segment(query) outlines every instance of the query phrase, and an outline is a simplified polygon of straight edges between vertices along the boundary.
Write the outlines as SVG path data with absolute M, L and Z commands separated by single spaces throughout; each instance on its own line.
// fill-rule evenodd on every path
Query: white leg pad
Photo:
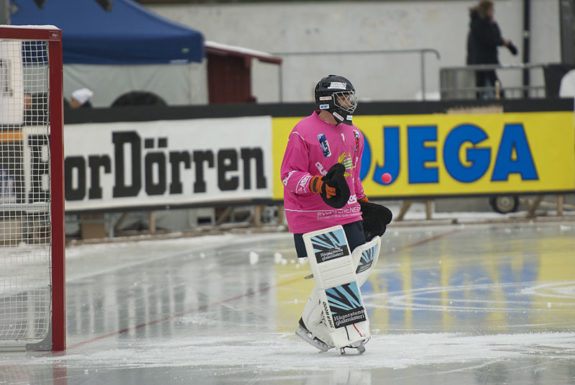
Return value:
M 370 338 L 369 323 L 359 288 L 356 275 L 357 265 L 352 258 L 344 231 L 340 225 L 329 228 L 304 234 L 303 238 L 310 265 L 315 278 L 316 286 L 308 304 L 304 310 L 304 324 L 307 318 L 312 322 L 317 319 L 317 312 L 315 304 L 319 304 L 323 323 L 314 326 L 306 324 L 313 334 L 328 344 L 340 348 L 360 343 Z M 330 340 L 324 340 L 317 332 L 321 333 L 327 339 L 326 334 Z M 324 328 L 324 333 L 318 330 Z M 313 299 L 317 295 L 317 300 Z
M 381 245 L 381 237 L 377 236 L 370 241 L 355 248 L 352 254 L 352 256 L 356 270 L 357 282 L 360 288 L 365 283 L 377 263 L 379 256 Z
M 316 337 L 325 343 L 330 346 L 334 346 L 329 329 L 325 325 L 323 317 L 323 310 L 320 294 L 321 290 L 316 286 L 313 290 L 307 303 L 303 311 L 302 319 L 308 330 Z

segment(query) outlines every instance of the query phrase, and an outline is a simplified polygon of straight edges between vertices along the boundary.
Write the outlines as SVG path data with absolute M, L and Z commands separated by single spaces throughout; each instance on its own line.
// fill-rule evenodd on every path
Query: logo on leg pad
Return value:
M 327 233 L 315 236 L 311 238 L 311 241 L 316 259 L 318 264 L 324 262 L 349 255 L 349 249 L 346 240 L 344 231 L 341 228 L 332 232 Z
M 363 305 L 360 298 L 358 286 L 355 281 L 346 284 L 327 289 L 326 290 L 326 294 L 330 310 L 335 328 L 343 327 L 352 324 L 364 321 L 367 319 Z

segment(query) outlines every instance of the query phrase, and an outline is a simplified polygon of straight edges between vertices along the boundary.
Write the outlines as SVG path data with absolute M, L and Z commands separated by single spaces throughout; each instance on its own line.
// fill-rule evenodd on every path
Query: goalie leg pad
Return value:
M 334 347 L 334 345 L 329 330 L 325 325 L 322 313 L 323 309 L 320 297 L 320 290 L 316 286 L 313 290 L 302 314 L 302 320 L 308 330 L 317 338 L 330 347 Z
M 329 341 L 323 341 L 335 347 L 340 348 L 360 343 L 370 338 L 369 323 L 356 277 L 356 271 L 357 265 L 352 258 L 344 231 L 340 225 L 325 229 L 304 234 L 303 237 L 310 265 L 316 281 L 316 287 L 312 293 L 312 297 L 317 294 L 318 301 L 307 304 L 311 307 L 306 311 L 310 320 L 317 318 L 317 310 L 321 311 L 322 320 L 321 327 L 307 326 L 323 334 L 318 330 L 325 327 L 325 332 L 329 337 Z M 319 303 L 319 309 L 316 309 L 315 303 Z M 314 330 L 310 329 L 314 334 Z
M 360 287 L 365 283 L 377 263 L 379 256 L 381 245 L 381 238 L 377 236 L 370 241 L 357 247 L 353 251 L 352 256 L 356 270 L 357 282 Z
M 303 311 L 302 318 L 307 330 L 320 340 L 330 347 L 334 347 L 329 331 L 324 322 L 322 313 L 323 309 L 320 297 L 320 290 L 315 287 Z M 359 246 L 354 249 L 352 256 L 356 270 L 357 284 L 361 287 L 367 280 L 378 261 L 381 244 L 381 237 L 374 237 L 371 241 Z M 314 343 L 307 341 L 319 349 L 325 351 L 325 347 L 319 347 Z

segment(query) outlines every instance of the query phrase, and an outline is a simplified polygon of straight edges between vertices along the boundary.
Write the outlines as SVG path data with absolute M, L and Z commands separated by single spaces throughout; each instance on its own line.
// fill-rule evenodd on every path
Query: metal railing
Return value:
M 371 55 L 400 55 L 404 54 L 411 55 L 419 55 L 420 83 L 421 91 L 423 100 L 425 100 L 426 85 L 425 70 L 425 54 L 432 54 L 439 60 L 441 57 L 438 50 L 429 48 L 424 48 L 422 49 L 409 49 L 387 50 L 373 50 L 351 51 L 300 52 L 283 52 L 273 53 L 274 55 L 282 57 L 305 56 L 322 56 Z M 284 80 L 283 66 L 279 66 L 279 101 L 284 102 L 284 95 L 283 78 Z
M 481 99 L 497 99 L 503 96 L 508 99 L 533 98 L 544 98 L 546 94 L 544 85 L 515 85 L 507 86 L 500 83 L 492 86 L 480 87 L 476 86 L 476 73 L 483 71 L 513 71 L 518 72 L 536 70 L 541 70 L 542 72 L 547 64 L 537 63 L 528 63 L 526 64 L 500 65 L 474 65 L 454 67 L 446 67 L 440 69 L 440 94 L 442 100 Z

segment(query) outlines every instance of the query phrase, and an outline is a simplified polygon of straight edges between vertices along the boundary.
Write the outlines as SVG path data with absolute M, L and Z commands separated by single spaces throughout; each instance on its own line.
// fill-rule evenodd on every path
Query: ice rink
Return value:
M 67 249 L 67 320 L 68 350 L 63 354 L 0 352 L 0 384 L 280 384 L 284 385 L 457 384 L 517 384 L 558 385 L 575 383 L 575 222 L 549 222 L 413 227 L 392 225 L 384 237 L 379 263 L 374 274 L 362 288 L 374 334 L 365 354 L 341 356 L 334 351 L 320 353 L 296 337 L 293 333 L 314 280 L 305 280 L 310 265 L 297 261 L 289 233 L 239 234 L 76 246 Z

